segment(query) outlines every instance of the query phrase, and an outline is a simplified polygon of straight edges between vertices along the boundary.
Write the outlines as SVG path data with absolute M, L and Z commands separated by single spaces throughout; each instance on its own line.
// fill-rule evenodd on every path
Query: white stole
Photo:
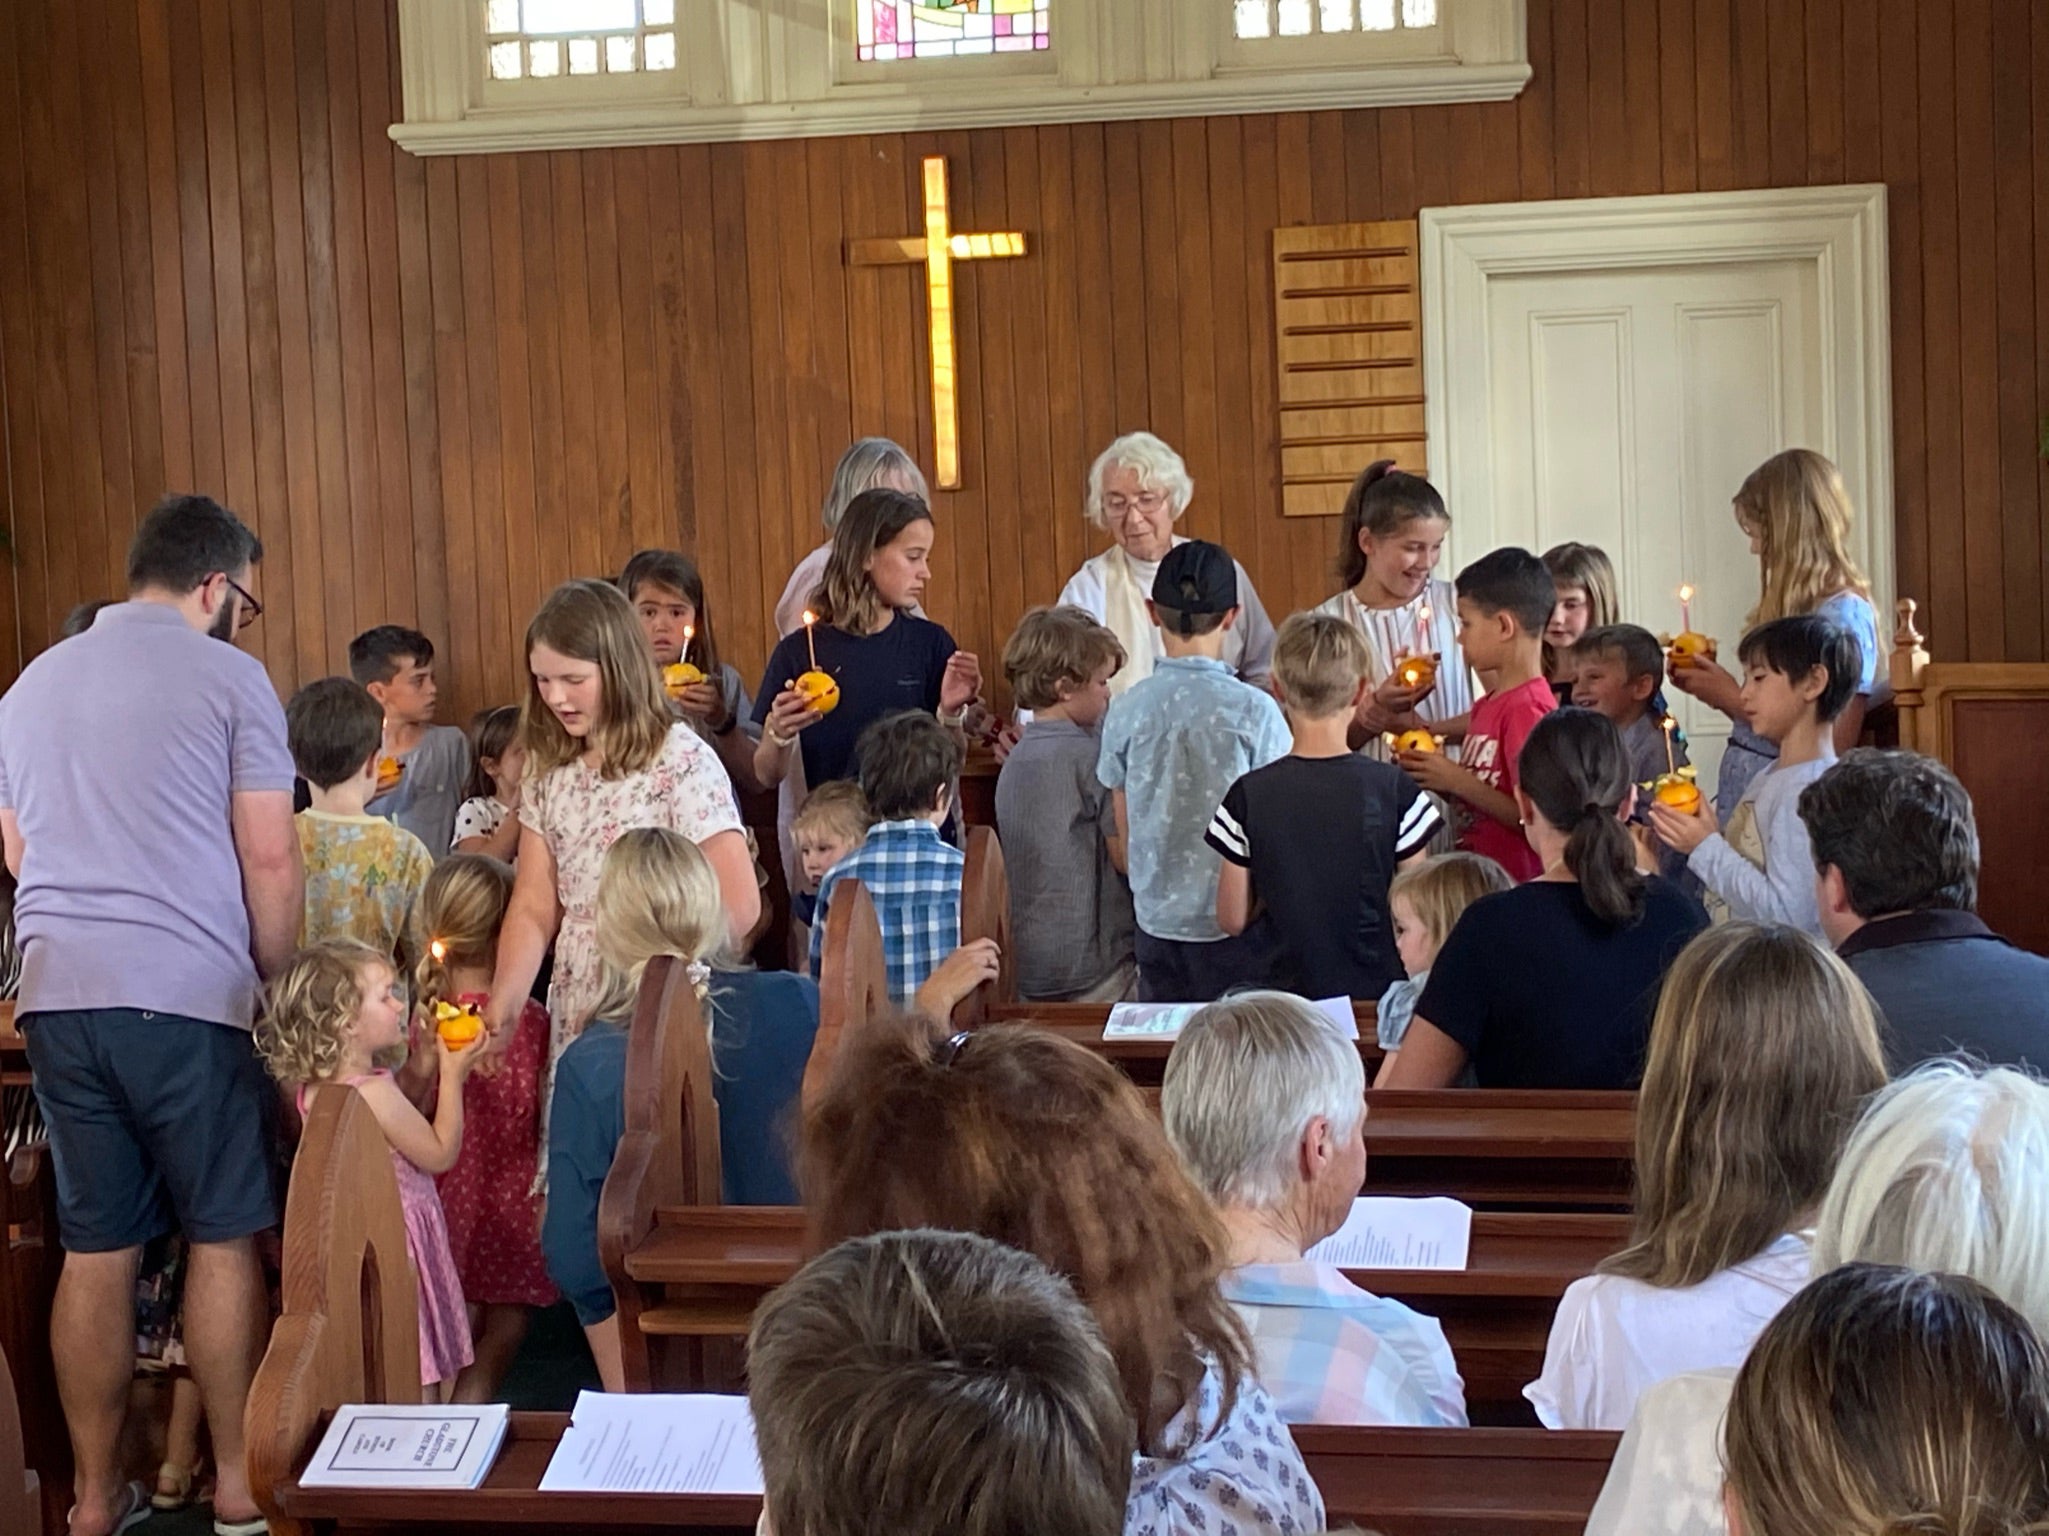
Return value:
M 1104 623 L 1118 638 L 1126 653 L 1126 662 L 1109 680 L 1110 695 L 1116 697 L 1151 675 L 1155 665 L 1154 624 L 1146 606 L 1147 593 L 1143 591 L 1123 547 L 1114 543 L 1106 553 L 1104 564 L 1105 610 Z

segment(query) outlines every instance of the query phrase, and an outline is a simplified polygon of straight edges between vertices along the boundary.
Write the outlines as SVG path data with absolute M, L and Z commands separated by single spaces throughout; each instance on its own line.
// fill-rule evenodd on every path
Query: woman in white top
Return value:
M 1187 541 L 1171 531 L 1192 500 L 1193 484 L 1181 455 L 1150 432 L 1135 432 L 1116 439 L 1092 464 L 1088 478 L 1085 515 L 1090 523 L 1109 532 L 1116 542 L 1108 550 L 1084 562 L 1059 595 L 1057 603 L 1081 608 L 1116 633 L 1128 659 L 1109 684 L 1114 696 L 1149 676 L 1164 651 L 1159 631 L 1145 607 L 1159 564 L 1170 548 Z M 1225 636 L 1223 660 L 1245 681 L 1263 686 L 1270 672 L 1275 630 L 1241 561 L 1236 563 L 1241 614 Z
M 1845 1147 L 1816 1224 L 1812 1265 L 1817 1275 L 1854 1261 L 1900 1265 L 1925 1272 L 1961 1274 L 1977 1281 L 2024 1315 L 2038 1332 L 2049 1336 L 2049 1109 L 2049 1086 L 2019 1071 L 1938 1061 L 1892 1084 L 1873 1101 Z M 1621 1443 L 1587 1529 L 1587 1536 L 1724 1536 L 1722 1429 L 1735 1372 L 1725 1369 L 1677 1376 L 1645 1392 Z
M 1676 959 L 1659 997 L 1637 1109 L 1635 1209 L 1629 1245 L 1566 1291 L 1553 1325 L 1542 1375 L 1524 1390 L 1547 1428 L 1616 1430 L 1626 1425 L 1641 1391 L 1670 1375 L 1740 1364 L 1760 1331 L 1808 1278 L 1810 1225 L 1862 1103 L 1886 1082 L 1873 1005 L 1846 965 L 1816 941 L 1791 927 L 1733 923 L 1702 933 Z
M 1346 587 L 1315 610 L 1349 621 L 1367 641 L 1373 692 L 1361 703 L 1352 732 L 1355 747 L 1386 761 L 1385 735 L 1425 724 L 1442 736 L 1461 737 L 1475 697 L 1474 682 L 1457 643 L 1458 622 L 1454 584 L 1434 577 L 1451 523 L 1442 497 L 1426 479 L 1396 469 L 1392 460 L 1381 460 L 1361 471 L 1344 504 L 1338 567 Z M 1404 687 L 1394 673 L 1401 658 L 1431 654 L 1438 662 L 1434 686 Z
M 908 452 L 889 438 L 868 437 L 857 440 L 846 449 L 837 463 L 821 504 L 821 519 L 827 540 L 804 557 L 793 571 L 773 612 L 778 639 L 800 629 L 804 610 L 818 606 L 813 597 L 821 583 L 832 544 L 832 535 L 849 503 L 863 491 L 879 487 L 903 491 L 929 503 L 930 493 L 924 476 Z M 915 606 L 911 611 L 923 616 Z

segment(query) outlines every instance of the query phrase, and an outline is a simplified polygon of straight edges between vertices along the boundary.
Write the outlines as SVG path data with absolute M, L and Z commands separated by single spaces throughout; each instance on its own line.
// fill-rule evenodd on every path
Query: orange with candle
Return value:
M 830 713 L 840 702 L 840 689 L 836 680 L 828 673 L 818 668 L 813 630 L 817 616 L 807 609 L 802 615 L 811 667 L 789 685 L 805 698 L 809 707 L 821 715 Z
M 678 662 L 670 664 L 661 670 L 665 689 L 673 698 L 687 688 L 706 682 L 706 674 L 689 659 L 696 628 L 686 623 L 683 630 L 683 642 Z
M 1668 761 L 1668 771 L 1653 782 L 1652 789 L 1655 800 L 1684 815 L 1692 816 L 1700 813 L 1704 802 L 1696 782 L 1696 770 L 1691 766 L 1676 768 L 1673 741 L 1677 721 L 1668 713 L 1661 721 Z
M 434 1004 L 437 1034 L 452 1049 L 463 1049 L 476 1041 L 483 1034 L 484 1026 L 480 1011 L 473 1005 L 444 1002 Z
M 1712 661 L 1716 656 L 1716 642 L 1711 638 L 1693 629 L 1691 623 L 1690 606 L 1695 590 L 1689 585 L 1682 585 L 1679 591 L 1682 613 L 1682 631 L 1676 635 L 1661 636 L 1661 641 L 1668 653 L 1668 664 L 1677 669 L 1691 666 L 1701 659 Z
M 1387 736 L 1388 746 L 1396 753 L 1437 753 L 1442 750 L 1440 739 L 1427 729 L 1418 728 Z
M 394 790 L 402 780 L 404 772 L 404 764 L 399 758 L 388 755 L 378 757 L 375 795 L 382 796 Z

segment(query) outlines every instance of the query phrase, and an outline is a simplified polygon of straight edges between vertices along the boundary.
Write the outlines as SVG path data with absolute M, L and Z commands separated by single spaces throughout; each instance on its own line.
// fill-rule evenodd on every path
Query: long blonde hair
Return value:
M 594 916 L 600 964 L 600 991 L 588 1019 L 630 1019 L 646 965 L 658 955 L 671 955 L 692 963 L 707 962 L 720 948 L 726 928 L 717 878 L 698 847 L 682 834 L 666 828 L 636 828 L 621 834 L 604 854 Z
M 426 882 L 420 901 L 421 920 L 430 942 L 415 971 L 417 1002 L 426 1009 L 450 995 L 449 966 L 491 966 L 494 962 L 498 935 L 510 902 L 514 873 L 510 865 L 480 854 L 453 854 L 436 866 Z
M 1811 612 L 1828 598 L 1846 590 L 1870 600 L 1871 585 L 1847 549 L 1854 513 L 1838 468 L 1821 453 L 1797 447 L 1772 456 L 1747 477 L 1732 500 L 1739 525 L 1759 542 L 1762 579 L 1761 598 L 1746 620 L 1746 629 L 1774 619 Z
M 588 579 L 562 583 L 545 599 L 527 628 L 525 652 L 544 645 L 568 658 L 596 664 L 601 682 L 602 715 L 582 741 L 570 735 L 542 699 L 537 681 L 529 673 L 520 729 L 528 754 L 528 780 L 577 760 L 586 750 L 597 750 L 602 778 L 617 780 L 654 764 L 674 721 L 654 660 L 630 603 L 611 583 Z
M 1681 953 L 1666 978 L 1655 1015 L 1637 1113 L 1634 1210 L 1630 1243 L 1600 1268 L 1662 1287 L 1689 1286 L 1755 1255 L 1817 1212 L 1863 1102 L 1886 1083 L 1874 1009 L 1862 984 L 1830 950 L 1791 927 L 1735 922 L 1704 932 Z
M 327 1081 L 337 1072 L 346 1050 L 347 1035 L 372 990 L 368 980 L 372 966 L 394 975 L 391 957 L 358 940 L 337 938 L 308 945 L 295 953 L 267 990 L 266 1005 L 253 1030 L 253 1042 L 267 1069 L 279 1083 L 298 1084 Z

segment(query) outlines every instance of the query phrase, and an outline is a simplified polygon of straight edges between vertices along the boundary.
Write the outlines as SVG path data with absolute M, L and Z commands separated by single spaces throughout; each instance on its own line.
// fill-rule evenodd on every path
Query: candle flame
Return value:
M 814 624 L 816 620 L 815 614 L 811 611 L 807 609 L 802 613 L 802 622 L 807 626 Z
M 430 952 L 435 961 L 445 961 L 447 953 L 447 948 L 443 940 L 437 938 L 430 943 Z
M 1432 621 L 1432 611 L 1427 599 L 1421 606 L 1418 615 L 1420 624 L 1426 626 Z
M 1689 602 L 1695 594 L 1695 590 L 1690 584 L 1682 584 L 1678 591 L 1679 598 L 1682 603 Z

